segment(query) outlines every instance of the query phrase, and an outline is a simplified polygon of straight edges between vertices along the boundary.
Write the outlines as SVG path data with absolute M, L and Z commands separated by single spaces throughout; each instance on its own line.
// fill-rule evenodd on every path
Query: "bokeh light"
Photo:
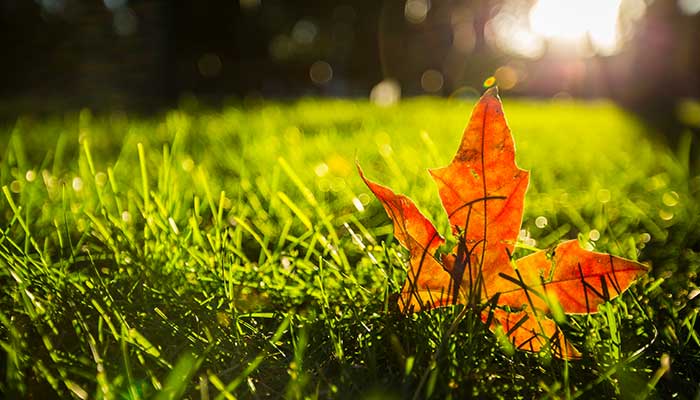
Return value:
M 272 58 L 279 61 L 285 60 L 291 56 L 293 52 L 293 43 L 291 39 L 286 35 L 282 34 L 283 35 L 278 35 L 271 40 L 269 44 L 269 52 Z
M 296 23 L 292 31 L 292 36 L 293 40 L 300 44 L 307 45 L 313 43 L 316 38 L 318 34 L 318 29 L 315 23 L 308 20 L 302 19 Z
M 477 98 L 481 95 L 481 91 L 473 87 L 469 86 L 460 86 L 451 93 L 449 97 L 454 98 L 461 99 L 459 98 L 468 99 L 472 99 Z
M 417 24 L 421 23 L 425 20 L 430 9 L 430 0 L 407 0 L 404 9 L 404 13 L 406 20 L 412 23 Z
M 546 227 L 548 223 L 548 221 L 546 217 L 544 216 L 538 216 L 535 221 L 535 224 L 538 228 L 542 229 Z
M 316 84 L 322 85 L 328 83 L 332 79 L 333 75 L 333 70 L 330 64 L 325 61 L 319 60 L 312 64 L 309 71 L 309 75 L 312 81 Z
M 401 88 L 398 82 L 392 79 L 385 79 L 374 86 L 370 93 L 370 100 L 379 106 L 389 106 L 398 102 L 401 97 Z
M 214 77 L 220 74 L 222 69 L 222 63 L 221 59 L 217 54 L 211 53 L 206 53 L 200 57 L 197 63 L 198 69 L 201 75 L 208 78 Z
M 522 57 L 534 59 L 541 57 L 548 49 L 578 56 L 602 55 L 607 56 L 617 53 L 625 42 L 632 37 L 634 23 L 643 16 L 647 6 L 644 0 L 538 0 L 534 2 L 519 0 L 507 0 L 496 10 L 492 18 L 485 25 L 485 36 L 490 45 L 499 50 Z M 700 2 L 700 0 L 679 0 L 685 2 Z
M 442 73 L 436 70 L 432 69 L 428 69 L 422 74 L 421 79 L 421 86 L 423 90 L 429 93 L 434 93 L 438 92 L 442 89 L 444 82 L 444 78 Z
M 527 5 L 521 2 L 508 2 L 504 4 L 496 15 L 486 23 L 484 33 L 487 41 L 491 47 L 512 54 L 528 58 L 539 58 L 544 52 L 544 44 L 541 38 L 534 34 L 528 27 L 527 15 L 528 9 Z
M 513 68 L 509 66 L 501 66 L 495 71 L 494 76 L 496 82 L 501 89 L 505 90 L 509 90 L 515 87 L 518 82 L 518 75 L 517 71 Z
M 678 203 L 680 198 L 679 197 L 678 193 L 674 191 L 671 191 L 664 193 L 662 197 L 662 201 L 666 206 L 671 207 L 675 207 Z
M 611 194 L 610 190 L 606 189 L 600 189 L 597 193 L 596 197 L 598 201 L 604 204 L 609 202 L 611 199 Z
M 680 9 L 684 14 L 688 15 L 692 15 L 700 13 L 700 0 L 678 0 L 678 5 Z
M 132 35 L 137 32 L 138 26 L 138 19 L 135 13 L 131 9 L 127 8 L 120 8 L 114 11 L 113 20 L 113 24 L 114 30 L 118 35 L 123 36 L 127 36 Z
M 529 20 L 532 31 L 541 37 L 551 40 L 564 42 L 568 44 L 590 41 L 595 50 L 603 54 L 610 54 L 617 49 L 617 22 L 621 0 L 570 0 L 566 1 L 556 0 L 538 0 L 529 13 Z

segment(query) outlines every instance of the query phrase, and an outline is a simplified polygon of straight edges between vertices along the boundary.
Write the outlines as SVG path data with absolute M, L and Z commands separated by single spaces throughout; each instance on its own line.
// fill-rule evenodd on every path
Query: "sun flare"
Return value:
M 618 17 L 622 0 L 538 0 L 529 13 L 529 21 L 532 32 L 541 37 L 548 40 L 569 43 L 579 43 L 588 40 L 597 53 L 608 54 L 614 52 L 618 44 Z

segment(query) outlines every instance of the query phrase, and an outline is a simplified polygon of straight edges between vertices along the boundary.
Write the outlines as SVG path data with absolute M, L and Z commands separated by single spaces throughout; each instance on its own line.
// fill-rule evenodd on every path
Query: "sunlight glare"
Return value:
M 538 0 L 531 10 L 529 16 L 529 20 L 532 31 L 543 38 L 559 42 L 582 42 L 589 39 L 594 49 L 601 54 L 611 54 L 616 50 L 618 43 L 618 16 L 622 0 Z
M 488 43 L 503 51 L 528 58 L 537 58 L 541 56 L 545 50 L 544 44 L 542 38 L 531 30 L 528 22 L 528 12 L 530 9 L 530 3 L 522 1 L 506 1 L 501 8 L 499 13 L 486 23 L 484 30 L 485 37 Z
M 700 0 L 678 0 L 678 5 L 682 12 L 687 15 L 692 15 L 700 13 Z

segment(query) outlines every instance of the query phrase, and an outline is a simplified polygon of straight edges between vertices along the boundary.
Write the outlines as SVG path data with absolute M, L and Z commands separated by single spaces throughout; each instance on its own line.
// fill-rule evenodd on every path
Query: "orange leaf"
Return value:
M 555 248 L 553 256 L 549 257 L 546 251 L 540 251 L 517 260 L 516 264 L 520 275 L 500 276 L 500 280 L 494 290 L 500 292 L 499 303 L 513 307 L 519 307 L 523 305 L 533 306 L 537 309 L 546 312 L 550 310 L 549 301 L 558 301 L 566 313 L 575 314 L 596 313 L 598 305 L 616 297 L 630 286 L 632 282 L 648 271 L 645 266 L 636 262 L 607 254 L 583 250 L 575 239 L 560 244 Z
M 511 133 L 506 123 L 501 103 L 497 96 L 496 88 L 492 88 L 485 93 L 474 109 L 469 123 L 463 135 L 460 146 L 450 165 L 444 168 L 429 170 L 437 184 L 440 196 L 454 233 L 463 235 L 466 247 L 472 258 L 468 262 L 472 269 L 466 272 L 471 279 L 464 281 L 473 287 L 480 268 L 482 281 L 482 298 L 486 299 L 496 293 L 490 288 L 501 272 L 512 273 L 509 260 L 515 244 L 522 220 L 524 195 L 529 181 L 529 173 L 518 168 L 515 162 L 515 149 Z
M 563 334 L 554 321 L 545 317 L 538 317 L 527 311 L 513 312 L 507 312 L 498 308 L 492 308 L 490 329 L 495 332 L 501 326 L 503 332 L 516 349 L 537 352 L 548 346 L 556 357 L 567 359 L 581 358 L 581 353 L 567 341 Z M 489 310 L 484 310 L 481 315 L 482 322 L 487 323 L 489 318 Z
M 430 170 L 454 234 L 459 238 L 453 253 L 443 256 L 441 265 L 434 257 L 434 252 L 444 242 L 432 224 L 417 208 L 411 200 L 365 178 L 358 164 L 361 177 L 383 205 L 394 224 L 395 236 L 410 253 L 409 278 L 401 293 L 401 310 L 427 309 L 458 303 L 473 304 L 495 298 L 498 307 L 506 305 L 522 310 L 510 313 L 493 306 L 491 329 L 502 326 L 509 339 L 517 348 L 534 351 L 550 345 L 556 355 L 563 358 L 576 358 L 581 354 L 567 342 L 554 322 L 543 315 L 551 311 L 552 301 L 557 301 L 565 313 L 573 314 L 594 313 L 600 304 L 615 297 L 628 288 L 635 279 L 646 272 L 646 267 L 639 263 L 610 255 L 582 250 L 576 241 L 564 242 L 555 248 L 553 256 L 542 250 L 513 262 L 511 258 L 520 228 L 525 194 L 529 180 L 529 173 L 516 167 L 514 142 L 505 120 L 501 103 L 495 88 L 487 91 L 476 105 L 456 155 L 447 167 Z M 487 322 L 488 312 L 481 317 Z
M 358 172 L 366 184 L 380 201 L 394 224 L 394 235 L 404 247 L 409 250 L 410 258 L 410 268 L 408 272 L 408 280 L 404 286 L 401 295 L 402 300 L 399 305 L 402 311 L 412 309 L 417 310 L 428 309 L 452 304 L 452 277 L 434 257 L 435 250 L 444 243 L 444 239 L 439 235 L 431 222 L 421 213 L 410 199 L 403 195 L 398 195 L 388 188 L 368 180 L 358 164 Z

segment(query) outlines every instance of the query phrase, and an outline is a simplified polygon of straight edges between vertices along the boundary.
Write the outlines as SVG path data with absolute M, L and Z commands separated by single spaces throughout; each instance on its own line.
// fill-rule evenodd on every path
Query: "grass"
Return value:
M 515 352 L 488 331 L 472 312 L 456 320 L 460 306 L 406 316 L 399 314 L 394 297 L 405 281 L 404 252 L 393 239 L 388 218 L 356 174 L 353 161 L 358 158 L 368 176 L 412 197 L 443 233 L 449 230 L 434 186 L 424 169 L 449 163 L 474 102 L 414 98 L 391 108 L 378 108 L 366 102 L 305 100 L 210 109 L 192 105 L 149 119 L 119 113 L 93 115 L 86 110 L 35 119 L 24 116 L 1 130 L 0 215 L 0 396 L 35 398 L 187 398 L 220 399 L 268 397 L 308 398 L 617 397 L 697 397 L 700 393 L 700 339 L 698 332 L 700 245 L 700 177 L 689 174 L 688 143 L 673 151 L 654 142 L 644 126 L 608 103 L 515 101 L 505 98 L 505 110 L 516 139 L 518 164 L 532 171 L 521 241 L 544 249 L 562 239 L 578 237 L 590 247 L 651 263 L 651 273 L 595 315 L 569 317 L 563 329 L 585 358 L 570 363 L 542 354 Z

